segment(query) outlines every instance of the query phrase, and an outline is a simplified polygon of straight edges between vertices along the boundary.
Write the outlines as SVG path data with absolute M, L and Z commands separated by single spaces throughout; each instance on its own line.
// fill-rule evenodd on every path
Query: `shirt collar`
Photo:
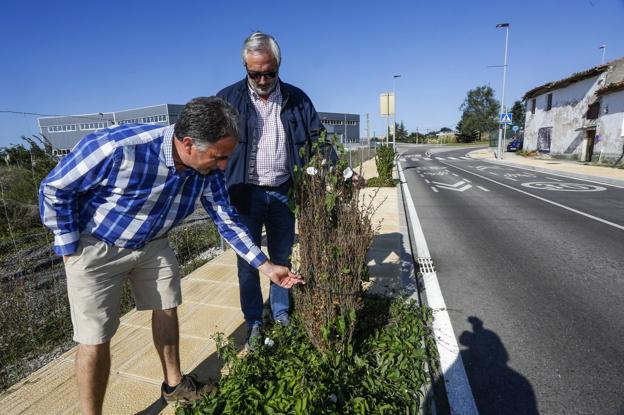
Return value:
M 280 83 L 279 80 L 277 81 L 275 89 L 271 93 L 268 98 L 267 100 L 270 101 L 277 101 L 282 98 L 280 87 Z M 247 80 L 247 85 L 250 96 L 255 100 L 260 100 L 261 98 L 253 89 Z
M 163 145 L 162 143 L 161 153 L 164 159 L 166 167 L 174 167 L 175 165 L 173 157 L 173 136 L 175 125 L 175 124 L 165 127 L 164 132 Z

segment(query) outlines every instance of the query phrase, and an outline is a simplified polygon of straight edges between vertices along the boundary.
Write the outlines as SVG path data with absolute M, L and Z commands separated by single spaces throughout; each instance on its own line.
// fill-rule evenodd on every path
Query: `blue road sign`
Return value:
M 500 116 L 500 123 L 503 124 L 512 124 L 512 113 L 501 113 Z
M 519 126 L 515 125 L 512 127 L 512 131 L 515 132 L 517 132 L 519 130 Z

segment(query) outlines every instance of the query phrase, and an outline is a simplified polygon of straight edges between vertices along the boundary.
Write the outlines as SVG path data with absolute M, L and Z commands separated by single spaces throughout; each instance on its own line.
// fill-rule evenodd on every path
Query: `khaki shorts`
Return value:
M 74 335 L 74 341 L 84 344 L 101 344 L 110 340 L 119 326 L 120 302 L 124 281 L 128 278 L 138 310 L 162 310 L 176 307 L 182 303 L 178 262 L 165 237 L 148 242 L 142 249 L 128 249 L 109 245 L 88 234 L 81 234 L 79 246 L 76 252 L 68 258 L 65 264 L 68 291 Z

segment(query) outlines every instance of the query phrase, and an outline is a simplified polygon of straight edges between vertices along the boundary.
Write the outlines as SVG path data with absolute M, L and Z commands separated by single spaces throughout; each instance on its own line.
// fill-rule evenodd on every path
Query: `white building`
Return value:
M 558 157 L 589 161 L 609 162 L 618 159 L 624 150 L 624 57 L 605 64 L 574 74 L 567 78 L 542 85 L 527 92 L 523 99 L 526 104 L 526 116 L 524 136 L 524 150 L 529 151 L 535 150 Z

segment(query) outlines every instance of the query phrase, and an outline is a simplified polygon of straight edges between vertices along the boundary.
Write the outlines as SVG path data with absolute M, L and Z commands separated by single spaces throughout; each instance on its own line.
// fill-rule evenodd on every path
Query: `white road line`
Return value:
M 481 186 L 475 186 L 482 190 L 488 192 L 489 192 L 489 190 Z
M 447 165 L 468 173 L 510 189 L 545 202 L 564 209 L 580 215 L 616 228 L 624 231 L 624 226 L 618 224 L 607 220 L 584 212 L 562 204 L 550 200 L 519 189 L 513 187 L 495 180 L 456 166 Z
M 466 160 L 470 160 L 470 158 L 465 156 L 463 156 L 459 158 Z
M 493 172 L 488 172 L 493 175 L 498 176 L 498 174 Z
M 519 180 L 513 178 L 507 177 L 508 180 L 517 181 Z
M 459 177 L 457 174 L 453 173 L 451 174 L 454 176 Z
M 439 192 L 437 188 L 435 186 L 431 186 L 431 189 L 435 192 Z
M 453 160 L 457 160 L 457 158 L 449 156 L 449 157 L 446 158 Z
M 562 180 L 551 177 L 546 176 L 546 178 L 550 180 L 557 181 L 561 182 Z
M 427 179 L 425 179 L 425 182 L 428 184 L 432 183 Z
M 424 175 L 423 174 L 419 174 L 420 177 L 424 178 Z
M 436 157 L 436 160 L 445 160 L 445 158 L 441 157 Z
M 432 159 L 430 158 L 425 157 L 424 159 L 423 157 L 423 160 L 428 161 L 432 161 Z
M 451 412 L 455 414 L 478 415 L 478 412 L 466 373 L 447 309 L 439 286 L 436 271 L 422 273 L 427 298 L 428 306 L 434 310 L 432 327 L 439 355 L 440 363 Z M 418 258 L 429 259 L 431 258 L 424 234 L 400 163 L 398 168 L 407 207 Z M 416 297 L 417 293 L 411 296 Z

